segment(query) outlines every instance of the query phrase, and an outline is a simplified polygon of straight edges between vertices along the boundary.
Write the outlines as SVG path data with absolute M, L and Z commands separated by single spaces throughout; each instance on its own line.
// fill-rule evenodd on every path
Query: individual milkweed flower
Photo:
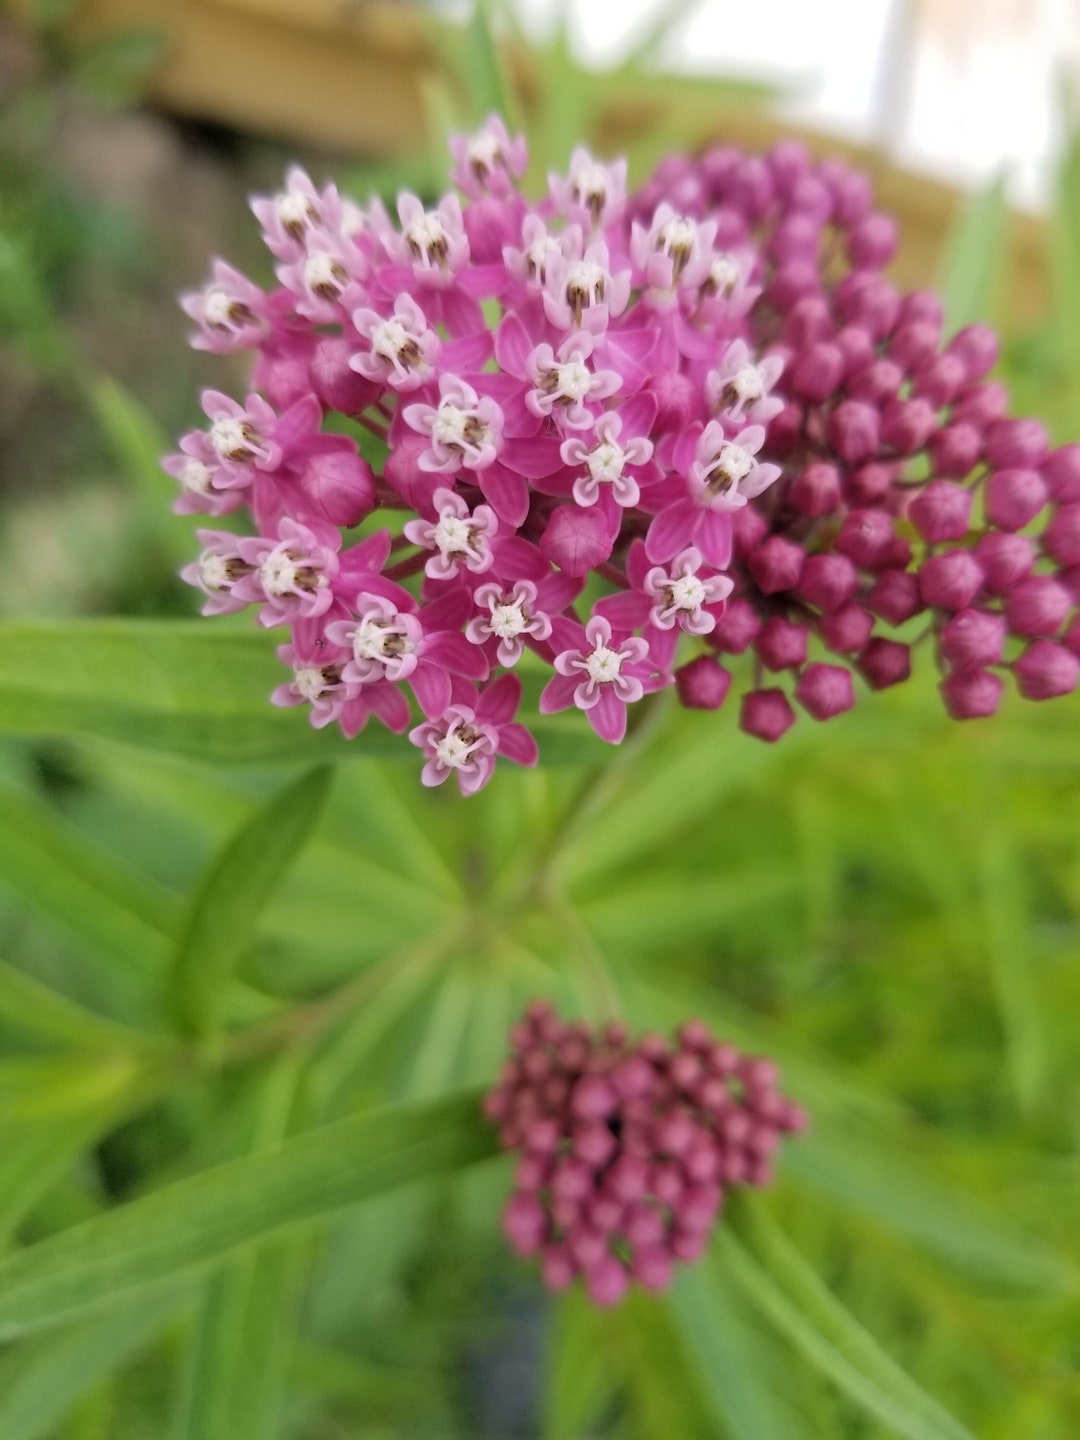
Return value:
M 451 490 L 441 487 L 433 495 L 433 505 L 438 517 L 434 523 L 418 520 L 406 523 L 403 533 L 413 543 L 436 552 L 425 564 L 425 573 L 432 579 L 453 579 L 462 567 L 475 574 L 482 574 L 491 568 L 494 558 L 490 542 L 498 530 L 498 519 L 489 507 L 480 504 L 471 514 L 463 498 Z
M 222 354 L 256 346 L 265 338 L 269 330 L 267 297 L 261 289 L 241 273 L 219 258 L 213 262 L 211 279 L 201 291 L 181 295 L 181 307 L 201 328 L 190 340 L 194 348 Z
M 480 694 L 466 682 L 457 682 L 454 687 L 454 699 L 437 720 L 426 722 L 410 731 L 409 740 L 424 751 L 426 758 L 421 777 L 424 786 L 437 786 L 454 774 L 463 795 L 474 794 L 488 783 L 494 770 L 496 758 L 501 755 L 521 765 L 534 766 L 539 758 L 536 742 L 526 728 L 513 720 L 521 700 L 521 683 L 515 676 L 503 675 Z
M 775 1155 L 784 1136 L 806 1128 L 806 1113 L 777 1090 L 777 1068 L 767 1057 L 744 1055 L 733 1044 L 717 1040 L 701 1021 L 687 1021 L 672 1045 L 656 1034 L 632 1041 L 623 1025 L 610 1024 L 595 1031 L 581 1022 L 564 1022 L 547 1003 L 533 1002 L 510 1034 L 511 1052 L 498 1084 L 484 1099 L 484 1113 L 498 1128 L 502 1146 L 517 1155 L 513 1189 L 503 1212 L 503 1231 L 516 1253 L 538 1259 L 545 1285 L 561 1290 L 579 1277 L 593 1302 L 606 1307 L 620 1302 L 632 1282 L 654 1291 L 668 1288 L 676 1263 L 691 1263 L 701 1255 L 731 1190 L 771 1183 Z
M 638 479 L 630 471 L 639 471 L 652 459 L 653 443 L 643 435 L 628 435 L 625 445 L 620 442 L 626 416 L 616 411 L 606 411 L 596 421 L 593 432 L 593 443 L 588 445 L 577 435 L 562 442 L 560 453 L 565 464 L 575 468 L 584 466 L 584 472 L 574 480 L 572 495 L 577 504 L 587 506 L 595 504 L 601 495 L 601 487 L 610 487 L 610 493 L 616 504 L 624 508 L 636 506 L 641 493 Z
M 430 326 L 422 309 L 412 297 L 404 293 L 396 296 L 392 315 L 384 316 L 366 307 L 353 311 L 352 322 L 359 336 L 368 343 L 369 349 L 356 351 L 349 359 L 349 365 L 370 381 L 389 385 L 398 392 L 414 390 L 431 376 L 441 345 L 438 335 Z
M 418 463 L 421 469 L 431 472 L 448 473 L 463 467 L 479 472 L 494 462 L 501 444 L 503 417 L 500 407 L 489 395 L 481 397 L 471 385 L 455 375 L 442 375 L 439 384 L 439 402 L 437 406 L 420 403 L 409 404 L 403 412 L 406 423 L 417 432 L 430 438 L 430 448 L 420 454 Z
M 556 675 L 546 686 L 540 701 L 541 714 L 555 713 L 572 705 L 585 712 L 591 726 L 601 738 L 616 745 L 623 739 L 627 722 L 626 707 L 641 700 L 647 686 L 657 689 L 655 672 L 649 667 L 649 643 L 641 637 L 615 636 L 610 623 L 602 615 L 594 615 L 584 627 L 560 616 L 553 622 L 552 637 Z

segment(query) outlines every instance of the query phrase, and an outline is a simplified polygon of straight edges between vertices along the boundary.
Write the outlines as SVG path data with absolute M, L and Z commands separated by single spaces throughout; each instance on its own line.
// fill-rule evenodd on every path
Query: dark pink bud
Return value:
M 704 1232 L 709 1230 L 715 1220 L 721 1204 L 721 1191 L 717 1185 L 695 1185 L 687 1188 L 678 1206 L 678 1224 L 687 1230 Z
M 857 324 L 866 329 L 876 342 L 885 339 L 895 325 L 899 314 L 899 297 L 894 287 L 879 275 L 865 272 L 856 272 L 845 277 L 837 287 L 836 296 L 839 309 L 847 322 Z
M 740 558 L 745 558 L 761 543 L 769 526 L 764 516 L 754 506 L 746 505 L 735 511 L 733 521 L 735 552 Z
M 656 1292 L 666 1289 L 670 1284 L 672 1276 L 672 1260 L 668 1253 L 658 1246 L 638 1248 L 635 1252 L 632 1264 L 632 1272 L 634 1277 L 644 1288 Z
M 695 1125 L 688 1115 L 676 1113 L 661 1120 L 656 1127 L 655 1136 L 655 1144 L 658 1152 L 675 1157 L 681 1157 L 690 1149 L 694 1142 L 697 1133 Z
M 418 464 L 419 457 L 429 448 L 429 441 L 419 434 L 408 434 L 400 439 L 391 449 L 384 464 L 383 479 L 413 508 L 421 512 L 428 506 L 435 489 L 442 480 L 441 476 L 421 471 Z
M 1027 576 L 1030 572 L 1036 556 L 1035 546 L 1029 538 L 1015 534 L 994 532 L 985 536 L 976 547 L 975 554 L 985 573 L 985 589 L 992 594 L 1000 594 Z
M 710 1047 L 707 1058 L 709 1068 L 719 1076 L 726 1077 L 734 1074 L 738 1067 L 739 1053 L 733 1044 L 725 1042 L 720 1042 Z
M 966 477 L 978 462 L 982 451 L 982 433 L 977 427 L 967 422 L 959 422 L 943 427 L 930 437 L 929 446 L 932 468 L 939 477 L 960 479 Z
M 988 426 L 986 442 L 986 458 L 993 469 L 1029 469 L 1037 467 L 1046 458 L 1048 447 L 1048 436 L 1045 427 L 1038 421 L 1030 419 L 1000 419 Z
M 908 320 L 898 325 L 890 339 L 888 347 L 889 358 L 905 371 L 915 370 L 930 361 L 937 351 L 941 331 L 936 324 L 923 320 Z
M 877 358 L 853 373 L 846 387 L 849 397 L 880 407 L 896 397 L 904 378 L 903 373 L 891 359 Z
M 1064 636 L 1064 642 L 1073 653 L 1080 656 L 1080 615 L 1078 615 L 1070 625 Z
M 834 342 L 843 354 L 845 363 L 845 374 L 850 375 L 864 368 L 874 360 L 875 342 L 873 337 L 863 326 L 856 324 L 847 324 L 835 334 Z
M 796 716 L 784 692 L 778 689 L 762 689 L 745 693 L 742 699 L 740 719 L 740 727 L 747 733 L 770 743 L 777 741 L 795 722 Z
M 539 1250 L 547 1229 L 547 1220 L 542 1206 L 534 1195 L 519 1192 L 511 1195 L 503 1211 L 502 1224 L 503 1231 L 513 1248 L 523 1255 L 530 1255 Z
M 1043 507 L 1049 497 L 1048 485 L 1038 471 L 1027 469 L 1001 469 L 990 475 L 986 484 L 986 514 L 989 521 L 1001 530 L 1016 531 L 1027 525 Z
M 835 541 L 835 549 L 852 560 L 856 565 L 871 568 L 885 557 L 890 550 L 894 534 L 892 518 L 886 511 L 872 509 L 860 509 L 849 512 Z
M 575 1085 L 571 1100 L 571 1110 L 574 1115 L 584 1119 L 604 1119 L 611 1114 L 616 1107 L 617 1100 L 614 1090 L 608 1081 L 598 1076 L 585 1076 Z
M 926 399 L 936 409 L 950 403 L 959 395 L 968 378 L 963 361 L 953 354 L 945 354 L 937 357 L 918 369 L 913 376 L 913 389 L 916 396 Z
M 807 603 L 825 612 L 838 610 L 853 597 L 858 587 L 858 575 L 854 565 L 846 556 L 833 554 L 819 554 L 807 558 L 797 590 L 799 597 Z
M 999 352 L 999 342 L 996 334 L 990 327 L 975 324 L 964 328 L 953 337 L 948 346 L 948 353 L 957 357 L 963 364 L 969 380 L 978 380 L 992 369 L 997 360 Z
M 785 138 L 776 142 L 765 155 L 765 162 L 769 166 L 778 195 L 787 196 L 798 180 L 809 173 L 811 161 L 807 150 L 801 140 Z
M 684 707 L 714 710 L 720 708 L 727 696 L 732 682 L 731 673 L 725 669 L 712 656 L 702 655 L 675 670 L 676 689 L 680 702 Z
M 608 559 L 613 548 L 613 537 L 599 505 L 584 509 L 574 504 L 559 505 L 553 512 L 540 542 L 540 549 L 545 559 L 573 576 L 583 576 Z
M 895 400 L 889 403 L 882 416 L 882 441 L 900 455 L 911 455 L 923 448 L 938 426 L 937 410 L 925 397 L 915 399 Z
M 890 493 L 896 474 L 896 466 L 877 462 L 871 462 L 849 472 L 844 481 L 844 496 L 851 505 L 857 507 L 875 507 L 885 502 Z
M 1068 649 L 1042 638 L 1029 645 L 1012 667 L 1021 693 L 1026 699 L 1043 700 L 1063 696 L 1075 690 L 1080 679 L 1080 659 Z
M 355 348 L 353 343 L 341 336 L 324 336 L 317 345 L 309 367 L 311 387 L 325 408 L 349 415 L 359 415 L 381 395 L 379 387 L 349 367 L 349 359 Z
M 629 1206 L 623 1228 L 625 1236 L 633 1247 L 659 1245 L 665 1238 L 666 1225 L 664 1219 L 658 1210 L 652 1206 L 641 1203 L 635 1203 Z M 647 1193 L 648 1188 L 647 1183 L 642 1195 Z
M 263 391 L 272 406 L 280 412 L 313 391 L 309 368 L 314 345 L 297 340 L 293 343 L 273 350 L 264 350 L 260 353 L 253 375 L 253 387 Z
M 782 330 L 783 339 L 798 352 L 821 340 L 831 338 L 834 328 L 830 306 L 820 294 L 806 296 L 795 304 L 785 318 Z
M 839 387 L 846 369 L 843 352 L 834 343 L 827 341 L 817 341 L 802 352 L 795 361 L 791 373 L 792 388 L 802 398 L 812 403 L 819 403 L 835 393 Z
M 609 1237 L 590 1227 L 582 1225 L 575 1228 L 568 1238 L 567 1242 L 571 1253 L 576 1262 L 587 1272 L 589 1267 L 602 1261 L 608 1254 Z
M 617 1141 L 609 1126 L 598 1121 L 581 1124 L 574 1127 L 571 1138 L 573 1153 L 590 1166 L 599 1169 L 611 1159 L 617 1146 Z
M 541 1271 L 544 1283 L 549 1288 L 555 1290 L 566 1289 L 572 1282 L 576 1273 L 576 1266 L 564 1244 L 555 1243 L 544 1247 L 541 1260 Z
M 868 458 L 877 450 L 879 442 L 879 417 L 876 408 L 863 402 L 852 400 L 844 400 L 838 405 L 830 417 L 828 424 L 828 438 L 831 445 L 842 459 L 849 464 L 856 464 Z
M 940 635 L 941 652 L 946 661 L 956 670 L 978 669 L 999 663 L 1002 658 L 1007 627 L 1002 616 L 981 611 L 969 609 L 960 612 L 951 618 L 942 629 Z
M 806 662 L 808 635 L 806 628 L 781 616 L 774 616 L 765 625 L 755 643 L 755 649 L 763 664 L 772 672 L 800 666 Z
M 685 1188 L 685 1184 L 680 1166 L 672 1162 L 658 1162 L 651 1167 L 649 1187 L 652 1194 L 669 1206 L 674 1205 L 679 1201 Z
M 882 689 L 909 679 L 911 671 L 910 646 L 884 638 L 874 638 L 859 658 L 858 667 L 863 677 L 873 689 Z
M 823 615 L 819 623 L 819 630 L 828 648 L 836 653 L 845 654 L 861 652 L 869 642 L 873 630 L 874 618 L 858 604 L 851 602 L 832 613 Z
M 808 666 L 800 677 L 795 689 L 795 697 L 815 720 L 823 721 L 832 718 L 850 709 L 854 704 L 854 694 L 851 672 L 844 667 L 818 662 Z
M 790 197 L 790 204 L 793 212 L 808 216 L 820 225 L 827 223 L 833 211 L 833 199 L 828 187 L 815 175 L 808 173 L 799 178 L 792 189 Z
M 299 483 L 306 499 L 318 517 L 336 526 L 351 527 L 360 523 L 374 508 L 376 495 L 374 479 L 369 465 L 356 453 L 345 449 L 312 454 L 301 473 Z
M 1070 503 L 1080 501 L 1080 444 L 1069 444 L 1061 447 L 1049 454 L 1041 464 L 1041 471 L 1049 486 L 1054 499 L 1060 504 Z
M 839 472 L 833 464 L 816 461 L 811 463 L 794 478 L 788 496 L 790 504 L 802 514 L 816 518 L 831 512 L 839 506 L 841 495 Z
M 868 215 L 851 230 L 848 238 L 847 251 L 850 262 L 855 266 L 876 269 L 882 268 L 889 263 L 895 253 L 897 241 L 897 226 L 891 216 L 880 212 Z
M 758 156 L 748 156 L 742 160 L 730 177 L 727 200 L 751 219 L 756 221 L 761 218 L 772 202 L 775 194 L 771 172 L 764 159 Z
M 799 300 L 821 292 L 821 279 L 818 267 L 812 260 L 796 259 L 787 262 L 778 268 L 766 290 L 766 299 L 781 314 L 787 313 Z
M 702 1075 L 702 1062 L 699 1057 L 691 1053 L 681 1052 L 674 1055 L 669 1061 L 669 1073 L 674 1085 L 683 1090 L 692 1090 Z
M 798 545 L 780 536 L 772 536 L 748 558 L 748 568 L 759 589 L 766 595 L 792 589 L 797 585 L 806 558 L 805 551 Z
M 914 575 L 900 570 L 889 570 L 880 575 L 869 592 L 866 602 L 869 609 L 893 625 L 900 625 L 922 611 L 924 607 L 920 592 L 918 578 Z
M 869 178 L 865 173 L 851 169 L 843 161 L 830 159 L 821 163 L 818 172 L 819 176 L 828 186 L 832 194 L 834 218 L 837 224 L 849 228 L 859 223 L 869 214 L 872 201 L 872 188 Z
M 646 1194 L 648 1185 L 648 1168 L 644 1160 L 625 1154 L 619 1156 L 612 1164 L 605 1178 L 605 1186 L 623 1202 L 632 1202 L 641 1198 Z
M 924 540 L 933 544 L 945 541 L 963 539 L 968 533 L 972 500 L 971 491 L 948 480 L 933 480 L 913 498 L 908 507 L 908 516 Z
M 927 605 L 946 610 L 959 611 L 968 607 L 982 586 L 983 572 L 978 562 L 969 551 L 959 550 L 932 557 L 925 562 L 919 572 L 919 585 L 922 598 Z
M 1052 636 L 1060 629 L 1073 604 L 1072 596 L 1067 588 L 1050 576 L 1030 576 L 1013 587 L 1006 593 L 1003 602 L 1010 630 L 1014 633 L 1027 636 Z
M 1075 502 L 1061 506 L 1054 514 L 1042 537 L 1043 546 L 1048 554 L 1062 566 L 1074 566 L 1080 564 L 1080 503 Z
M 821 240 L 821 223 L 811 215 L 795 213 L 785 218 L 774 230 L 768 244 L 767 253 L 774 262 L 780 264 L 796 259 L 816 260 Z
M 728 602 L 712 633 L 705 639 L 714 648 L 733 654 L 741 654 L 746 650 L 761 629 L 761 621 L 752 605 L 746 599 L 736 599 Z
M 782 461 L 792 453 L 799 442 L 802 430 L 804 416 L 802 407 L 794 402 L 790 402 L 769 422 L 767 449 L 770 457 Z
M 996 382 L 986 382 L 965 387 L 953 408 L 952 417 L 954 423 L 963 421 L 974 425 L 982 431 L 993 422 L 1006 415 L 1008 408 L 1008 393 L 1002 385 Z
M 659 432 L 680 430 L 696 418 L 700 407 L 699 389 L 689 378 L 672 367 L 665 366 L 658 369 L 651 382 L 649 389 L 656 399 L 658 407 L 655 426 Z
M 562 1133 L 558 1124 L 552 1117 L 540 1117 L 531 1121 L 525 1126 L 523 1138 L 523 1148 L 530 1154 L 541 1156 L 553 1155 L 558 1148 Z
M 901 317 L 904 323 L 926 321 L 934 325 L 939 332 L 943 323 L 944 313 L 942 301 L 936 293 L 928 290 L 918 290 L 907 293 L 902 300 Z
M 1004 687 L 999 677 L 986 669 L 956 672 L 948 676 L 939 686 L 947 710 L 952 719 L 963 720 L 992 716 L 999 707 Z

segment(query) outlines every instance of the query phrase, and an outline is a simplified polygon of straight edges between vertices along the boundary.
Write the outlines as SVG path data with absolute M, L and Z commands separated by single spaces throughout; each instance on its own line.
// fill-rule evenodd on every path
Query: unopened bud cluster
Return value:
M 806 1113 L 777 1090 L 777 1067 L 765 1057 L 743 1055 L 730 1043 L 718 1042 L 703 1023 L 693 1020 L 682 1027 L 673 1046 L 656 1034 L 631 1041 L 620 1023 L 595 1032 L 582 1022 L 564 1022 L 547 1003 L 534 1002 L 511 1033 L 512 1052 L 498 1086 L 485 1098 L 485 1113 L 498 1126 L 502 1146 L 519 1154 L 513 1190 L 505 1209 L 502 1226 L 513 1248 L 524 1256 L 538 1256 L 545 1284 L 559 1290 L 580 1276 L 590 1297 L 600 1305 L 617 1304 L 632 1281 L 655 1291 L 668 1286 L 675 1261 L 691 1262 L 703 1252 L 728 1192 L 739 1185 L 764 1186 L 772 1179 L 773 1158 L 784 1134 L 805 1129 Z
M 824 721 L 854 704 L 857 679 L 878 690 L 909 676 L 913 622 L 935 646 L 946 707 L 958 719 L 992 713 L 1010 670 L 1022 695 L 1039 700 L 1073 691 L 1080 677 L 1080 446 L 1053 449 L 1040 423 L 1008 418 L 1005 390 L 987 377 L 998 352 L 993 332 L 977 325 L 945 338 L 940 301 L 926 291 L 902 294 L 882 275 L 897 242 L 894 222 L 874 209 L 867 178 L 838 161 L 813 162 L 798 144 L 782 143 L 760 158 L 722 146 L 695 160 L 673 157 L 636 193 L 627 193 L 625 163 L 603 164 L 581 149 L 536 204 L 519 194 L 526 147 L 494 118 L 475 136 L 452 141 L 456 189 L 430 208 L 408 192 L 398 196 L 396 221 L 377 200 L 363 208 L 294 168 L 282 193 L 252 201 L 278 276 L 267 291 L 219 259 L 204 290 L 183 297 L 201 349 L 255 352 L 252 391 L 242 400 L 205 390 L 206 427 L 187 433 L 164 466 L 180 485 L 179 511 L 218 517 L 245 510 L 256 534 L 201 530 L 202 556 L 183 572 L 215 615 L 255 605 L 261 625 L 290 631 L 278 654 L 291 673 L 272 698 L 353 736 L 374 716 L 423 750 L 426 785 L 454 776 L 467 794 L 487 783 L 498 757 L 535 764 L 535 738 L 515 719 L 523 691 L 514 669 L 528 650 L 546 670 L 540 713 L 578 708 L 605 741 L 624 738 L 628 706 L 673 683 L 685 706 L 717 709 L 733 683 L 724 658 L 752 651 L 754 678 L 742 697 L 742 728 L 773 741 L 803 712 Z M 578 599 L 590 579 L 602 593 L 585 614 Z

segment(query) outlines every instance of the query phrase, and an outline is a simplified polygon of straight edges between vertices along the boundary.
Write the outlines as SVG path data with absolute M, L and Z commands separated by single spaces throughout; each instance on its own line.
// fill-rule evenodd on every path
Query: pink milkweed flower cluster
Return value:
M 632 1280 L 653 1291 L 668 1287 L 675 1261 L 691 1262 L 703 1252 L 727 1194 L 734 1186 L 766 1186 L 772 1178 L 772 1159 L 784 1134 L 804 1130 L 808 1119 L 801 1108 L 778 1092 L 776 1066 L 766 1057 L 743 1055 L 730 1043 L 716 1041 L 703 1022 L 683 1024 L 673 1046 L 656 1034 L 631 1041 L 620 1023 L 595 1032 L 581 1022 L 564 1023 L 545 1002 L 533 1002 L 511 1034 L 512 1051 L 499 1084 L 484 1100 L 485 1113 L 498 1127 L 503 1148 L 519 1153 L 513 1190 L 503 1214 L 504 1233 L 518 1254 L 539 1257 L 544 1283 L 559 1290 L 580 1276 L 592 1300 L 604 1306 L 619 1302 Z
M 205 593 L 207 614 L 257 606 L 261 624 L 289 632 L 278 653 L 292 673 L 272 697 L 354 736 L 373 715 L 423 750 L 425 784 L 455 776 L 467 792 L 487 782 L 498 756 L 533 764 L 537 746 L 515 716 L 522 692 L 514 670 L 525 657 L 547 671 L 539 712 L 579 709 L 603 740 L 620 742 L 630 706 L 672 684 L 686 707 L 717 709 L 733 685 L 727 657 L 753 652 L 740 712 L 744 731 L 775 741 L 802 711 L 824 721 L 853 706 L 857 679 L 878 690 L 909 676 L 914 629 L 934 646 L 948 712 L 965 719 L 996 710 L 1008 671 L 1028 699 L 1065 695 L 1080 680 L 1080 445 L 1053 449 L 1039 422 L 1008 418 L 1005 390 L 987 377 L 998 352 L 992 332 L 976 325 L 944 340 L 941 303 L 924 290 L 902 295 L 882 273 L 897 243 L 894 221 L 875 210 L 866 177 L 837 161 L 815 162 L 790 141 L 758 158 L 727 147 L 668 160 L 639 191 L 628 193 L 625 162 L 602 163 L 580 148 L 537 203 L 520 194 L 526 146 L 493 117 L 476 135 L 453 140 L 453 191 L 430 206 L 405 192 L 392 217 L 378 200 L 362 207 L 292 168 L 282 193 L 252 201 L 278 280 L 266 291 L 219 259 L 204 290 L 182 297 L 200 349 L 255 352 L 251 392 L 241 399 L 204 391 L 205 426 L 187 433 L 163 465 L 181 487 L 176 510 L 215 518 L 245 511 L 256 535 L 202 529 L 203 554 L 183 575 Z

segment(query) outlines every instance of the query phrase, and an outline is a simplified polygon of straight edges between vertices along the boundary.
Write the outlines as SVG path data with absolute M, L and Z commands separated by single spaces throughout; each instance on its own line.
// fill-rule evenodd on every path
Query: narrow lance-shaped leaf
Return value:
M 496 1154 L 495 1131 L 481 1116 L 479 1095 L 468 1091 L 426 1105 L 386 1107 L 314 1129 L 272 1150 L 224 1165 L 175 1184 L 13 1254 L 0 1263 L 0 1341 L 48 1327 L 158 1285 L 196 1267 L 206 1265 L 289 1224 L 316 1219 L 348 1205 L 431 1175 L 447 1173 Z
M 225 993 L 242 953 L 250 947 L 262 911 L 314 826 L 327 797 L 333 773 L 328 767 L 319 767 L 304 773 L 249 819 L 215 858 L 195 893 L 179 935 L 172 966 L 174 1010 L 182 1030 L 195 1035 L 212 1032 L 218 1024 Z
M 1005 228 L 1008 217 L 1004 182 L 1000 177 L 987 189 L 973 198 L 948 236 L 943 257 L 940 287 L 946 310 L 946 333 L 950 334 L 966 325 L 976 322 L 986 323 L 992 319 L 998 286 L 1001 279 L 1005 254 Z
M 906 1440 L 974 1440 L 972 1433 L 949 1414 L 888 1356 L 873 1338 L 827 1288 L 795 1248 L 759 1208 L 744 1203 L 734 1212 L 740 1239 L 731 1224 L 721 1229 L 718 1250 L 720 1260 L 748 1298 L 806 1358 L 855 1402 Z

